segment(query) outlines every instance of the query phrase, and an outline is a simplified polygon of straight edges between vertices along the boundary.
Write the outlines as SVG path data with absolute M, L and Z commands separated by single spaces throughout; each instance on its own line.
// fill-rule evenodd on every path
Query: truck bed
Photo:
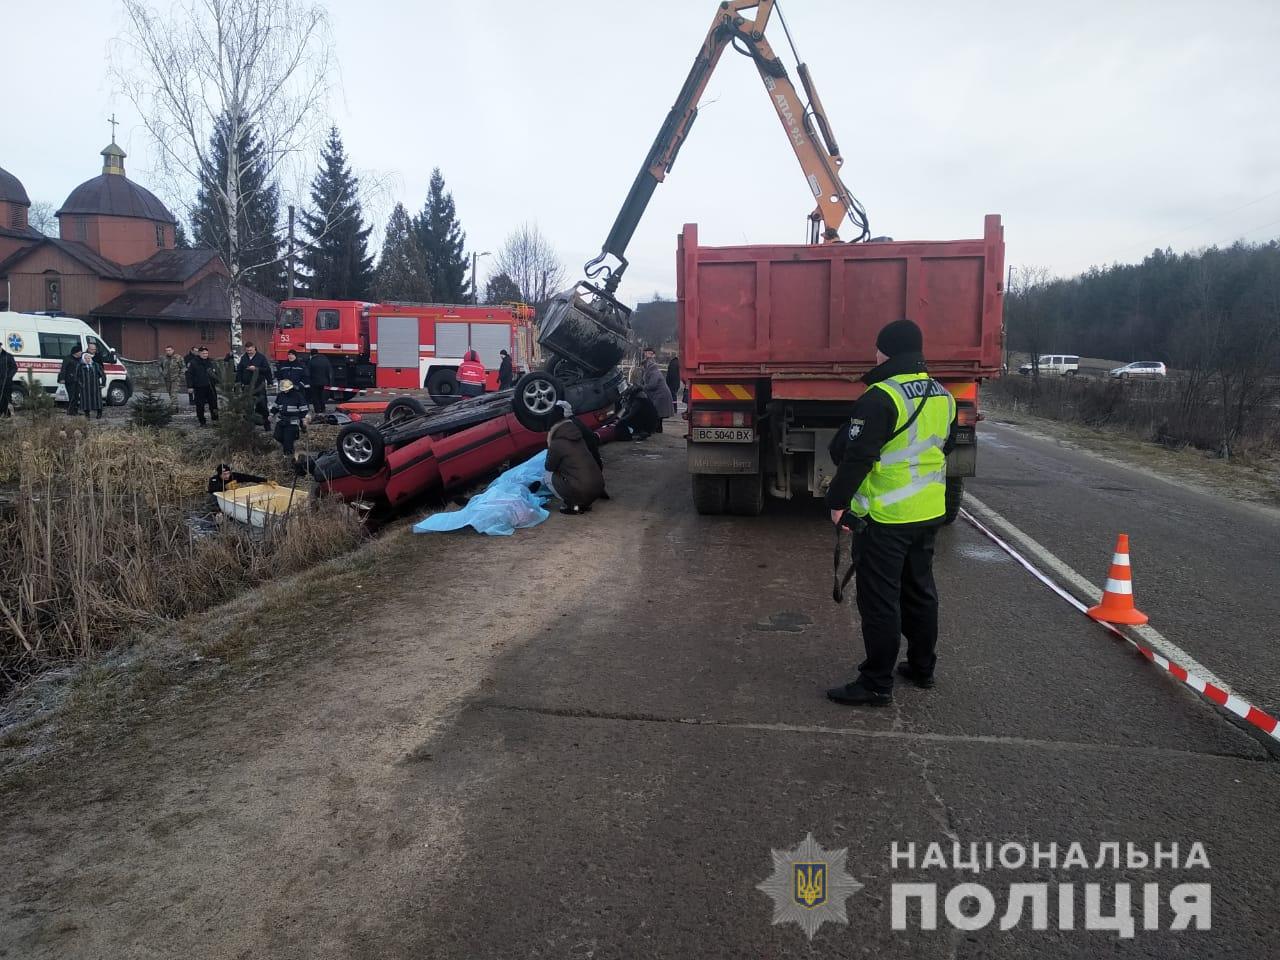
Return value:
M 939 376 L 978 378 L 998 374 L 1002 365 L 1003 231 L 998 215 L 987 215 L 981 238 L 949 241 L 894 241 L 850 244 L 700 247 L 695 224 L 686 225 L 678 241 L 677 288 L 681 363 L 686 379 L 749 377 L 772 379 L 775 396 L 787 394 L 789 384 L 798 396 L 834 395 L 818 386 L 850 383 L 874 364 L 876 334 L 884 324 L 905 317 L 922 326 L 930 371 Z

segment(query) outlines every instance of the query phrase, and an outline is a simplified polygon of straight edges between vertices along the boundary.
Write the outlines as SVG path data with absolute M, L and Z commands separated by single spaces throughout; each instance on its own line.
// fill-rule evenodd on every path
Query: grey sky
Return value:
M 985 212 L 1004 215 L 1010 262 L 1042 264 L 1064 275 L 1103 262 L 1139 259 L 1154 246 L 1190 247 L 1280 237 L 1280 4 L 1274 2 L 900 3 L 781 0 L 794 39 L 813 73 L 845 157 L 844 178 L 869 211 L 873 232 L 905 240 L 979 236 Z M 515 223 L 535 220 L 564 257 L 570 277 L 597 251 L 712 19 L 716 0 L 654 0 L 638 3 L 562 0 L 538 4 L 491 0 L 331 0 L 338 69 L 330 110 L 357 168 L 386 176 L 390 201 L 420 207 L 432 166 L 442 167 L 472 248 L 494 251 Z M 674 242 L 683 222 L 697 222 L 704 243 L 800 242 L 812 198 L 750 61 L 729 51 L 712 80 L 697 123 L 668 180 L 661 185 L 633 242 L 623 296 L 674 295 Z M 106 80 L 106 49 L 123 22 L 113 2 L 12 3 L 5 12 L 7 93 L 0 133 L 0 165 L 21 178 L 32 198 L 59 204 L 76 184 L 97 174 L 111 111 L 118 113 L 131 176 L 145 185 L 154 154 L 137 116 Z M 787 46 L 776 22 L 769 37 L 780 54 Z

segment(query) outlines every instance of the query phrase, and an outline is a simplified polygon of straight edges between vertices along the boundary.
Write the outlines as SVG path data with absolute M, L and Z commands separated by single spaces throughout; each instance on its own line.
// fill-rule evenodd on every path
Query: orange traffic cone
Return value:
M 1087 612 L 1090 617 L 1100 621 L 1117 624 L 1139 625 L 1148 623 L 1148 617 L 1136 608 L 1133 601 L 1128 534 L 1119 534 L 1107 581 L 1100 604 L 1091 608 Z

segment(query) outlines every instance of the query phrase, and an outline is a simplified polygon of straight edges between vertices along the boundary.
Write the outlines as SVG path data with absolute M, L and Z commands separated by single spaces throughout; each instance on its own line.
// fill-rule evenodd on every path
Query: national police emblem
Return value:
M 848 429 L 848 440 L 855 440 L 861 433 L 865 424 L 864 420 L 860 419 L 851 419 Z
M 847 849 L 825 851 L 810 834 L 793 850 L 771 850 L 774 872 L 756 887 L 774 900 L 773 924 L 793 922 L 800 926 L 810 940 L 825 921 L 848 924 L 845 901 L 864 886 L 845 872 Z

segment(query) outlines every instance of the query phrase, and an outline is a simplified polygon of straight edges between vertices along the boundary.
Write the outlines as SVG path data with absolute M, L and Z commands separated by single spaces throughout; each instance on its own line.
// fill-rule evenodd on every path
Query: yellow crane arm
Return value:
M 784 66 L 763 35 L 777 0 L 723 0 L 691 69 L 632 186 L 599 255 L 585 265 L 586 273 L 591 279 L 607 273 L 606 291 L 615 290 L 626 266 L 625 251 L 657 185 L 665 179 L 698 114 L 697 105 L 723 52 L 730 46 L 753 59 L 818 205 L 810 215 L 810 242 L 838 242 L 840 226 L 847 216 L 860 231 L 855 241 L 870 237 L 865 211 L 839 178 L 842 159 L 806 65 L 798 60 L 797 70 L 808 101 L 801 99 Z M 609 255 L 618 261 L 617 267 L 604 264 Z M 755 11 L 753 20 L 744 14 Z

